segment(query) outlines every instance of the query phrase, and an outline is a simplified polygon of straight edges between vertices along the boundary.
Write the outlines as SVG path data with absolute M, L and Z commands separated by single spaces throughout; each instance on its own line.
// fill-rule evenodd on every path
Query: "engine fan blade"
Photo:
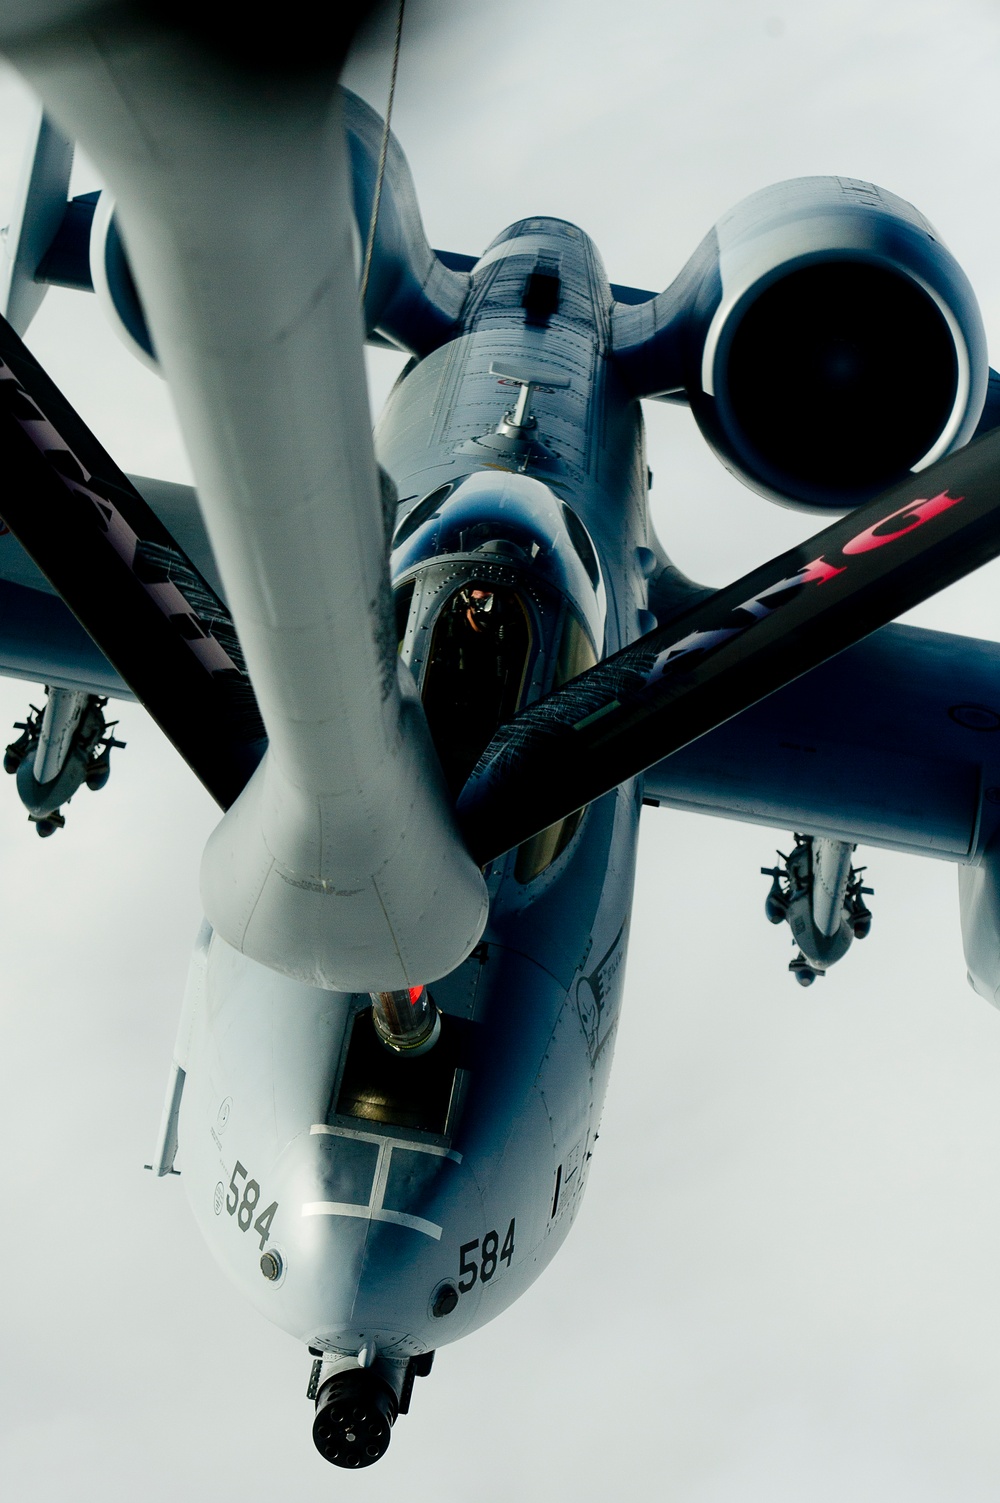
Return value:
M 463 789 L 457 804 L 460 827 L 473 857 L 482 865 L 651 766 L 1000 554 L 1000 432 L 992 432 L 849 513 L 846 517 L 656 629 L 530 707 L 497 731 Z
M 220 805 L 230 806 L 264 753 L 265 734 L 230 613 L 4 319 L 0 318 L 0 448 L 4 478 L 2 513 L 4 522 Z

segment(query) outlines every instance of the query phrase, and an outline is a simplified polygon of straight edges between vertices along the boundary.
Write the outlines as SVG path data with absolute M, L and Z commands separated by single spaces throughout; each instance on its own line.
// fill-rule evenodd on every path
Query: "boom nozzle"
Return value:
M 376 1032 L 383 1043 L 395 1053 L 413 1056 L 425 1053 L 436 1043 L 441 1031 L 440 1013 L 425 987 L 416 986 L 406 990 L 370 993 L 373 1005 L 372 1015 Z

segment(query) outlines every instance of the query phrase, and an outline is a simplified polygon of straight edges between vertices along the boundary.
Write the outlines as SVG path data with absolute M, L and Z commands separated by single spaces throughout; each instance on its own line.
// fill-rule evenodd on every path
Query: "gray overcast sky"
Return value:
M 10 786 L 0 787 L 0 1031 L 0 1488 L 15 1503 L 333 1498 L 594 1503 L 634 1488 L 675 1503 L 995 1503 L 1000 1466 L 1000 1017 L 964 983 L 954 872 L 944 865 L 865 851 L 876 892 L 873 937 L 808 994 L 784 974 L 790 948 L 763 920 L 760 868 L 789 833 L 646 811 L 623 1029 L 588 1197 L 568 1245 L 521 1304 L 477 1336 L 443 1352 L 379 1467 L 354 1477 L 331 1470 L 311 1450 L 304 1352 L 237 1299 L 198 1240 L 178 1180 L 154 1184 L 140 1167 L 152 1148 L 190 945 L 199 919 L 196 870 L 214 807 L 139 710 L 126 705 L 114 777 L 100 797 L 79 794 L 57 839 L 37 841 Z M 432 244 L 473 253 L 523 213 L 562 214 L 594 235 L 613 279 L 656 288 L 671 280 L 712 221 L 747 192 L 785 176 L 832 172 L 870 178 L 912 200 L 938 227 L 970 274 L 1000 364 L 1000 12 L 991 0 L 699 0 L 410 3 L 394 125 L 412 165 Z M 708 453 L 684 411 L 648 412 L 657 524 L 668 549 L 693 576 L 720 584 L 817 527 L 740 489 Z M 51 292 L 30 336 L 31 346 L 125 468 L 183 480 L 188 472 L 163 385 L 128 358 L 87 297 Z M 914 613 L 920 624 L 996 638 L 1000 632 L 997 564 Z M 12 190 L 25 116 L 24 92 L 0 79 L 0 199 Z M 375 40 L 352 64 L 351 81 L 381 107 L 389 61 Z M 0 727 L 23 715 L 32 687 L 1 681 Z M 391 355 L 371 361 L 375 406 L 396 371 Z

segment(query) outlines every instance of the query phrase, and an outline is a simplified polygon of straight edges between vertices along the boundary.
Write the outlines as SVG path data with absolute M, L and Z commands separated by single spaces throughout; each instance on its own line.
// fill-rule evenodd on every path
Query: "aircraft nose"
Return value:
M 478 1222 L 474 1177 L 461 1169 L 461 1155 L 436 1144 L 392 1137 L 383 1132 L 317 1124 L 290 1144 L 274 1168 L 281 1186 L 280 1225 L 276 1215 L 274 1240 L 258 1255 L 261 1265 L 254 1278 L 255 1303 L 273 1320 L 305 1343 L 352 1353 L 371 1338 L 385 1356 L 426 1344 L 433 1328 L 434 1343 L 445 1333 L 437 1327 L 448 1324 L 447 1339 L 454 1339 L 452 1307 L 433 1297 L 452 1270 L 452 1240 L 444 1230 L 463 1211 L 462 1224 Z
M 279 1206 L 266 1247 L 247 1249 L 260 1269 L 254 1269 L 252 1286 L 255 1302 L 271 1319 L 298 1338 L 307 1341 L 321 1328 L 333 1336 L 348 1327 L 362 1277 L 369 1226 L 368 1210 L 378 1162 L 379 1144 L 359 1138 L 332 1138 L 320 1129 L 295 1137 L 275 1164 L 271 1181 L 279 1187 Z

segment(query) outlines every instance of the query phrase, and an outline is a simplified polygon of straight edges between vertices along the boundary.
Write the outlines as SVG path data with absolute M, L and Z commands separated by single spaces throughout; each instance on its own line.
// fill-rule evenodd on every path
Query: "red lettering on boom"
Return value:
M 953 498 L 943 492 L 932 498 L 914 500 L 854 537 L 841 550 L 844 555 L 861 554 L 890 543 L 907 534 L 966 498 L 960 496 Z M 895 519 L 909 518 L 909 524 L 883 536 L 876 531 Z
M 821 584 L 845 571 L 846 565 L 836 569 L 821 557 L 801 567 L 794 575 L 786 577 L 739 605 L 736 609 L 747 613 L 759 620 L 764 619 L 787 604 L 792 592 L 809 583 Z
M 802 568 L 799 577 L 802 583 L 810 583 L 815 582 L 821 584 L 844 572 L 844 568 L 836 568 L 827 563 L 821 555 L 820 557 Z

